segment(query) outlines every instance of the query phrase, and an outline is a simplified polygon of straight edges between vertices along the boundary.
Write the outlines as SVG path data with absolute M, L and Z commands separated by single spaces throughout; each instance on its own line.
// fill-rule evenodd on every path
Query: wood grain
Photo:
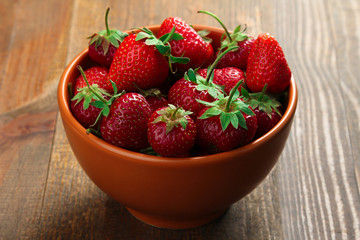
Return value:
M 6 0 L 0 2 L 1 35 L 0 40 L 0 132 L 0 239 L 198 239 L 203 240 L 236 239 L 360 239 L 360 116 L 359 103 L 360 85 L 359 77 L 360 47 L 360 2 L 355 0 L 309 0 L 299 1 L 271 0 L 243 1 L 231 0 L 216 1 L 206 0 L 191 1 L 165 0 L 114 0 L 16 1 Z M 184 230 L 171 230 L 152 227 L 137 220 L 119 203 L 110 198 L 94 185 L 82 170 L 72 152 L 66 138 L 56 103 L 57 82 L 65 66 L 82 50 L 87 46 L 88 36 L 104 28 L 104 14 L 107 7 L 111 8 L 109 19 L 110 28 L 126 29 L 161 23 L 167 16 L 179 16 L 190 23 L 220 26 L 215 20 L 204 14 L 197 14 L 196 10 L 208 10 L 217 14 L 230 30 L 241 24 L 246 24 L 249 33 L 256 37 L 261 32 L 270 32 L 276 37 L 282 46 L 299 88 L 299 103 L 291 134 L 277 165 L 265 180 L 250 194 L 233 205 L 225 215 L 213 222 L 199 228 Z
M 30 239 L 38 230 L 37 225 L 39 221 L 51 154 L 52 142 L 57 114 L 56 97 L 56 86 L 59 75 L 64 67 L 65 51 L 69 14 L 66 5 L 60 5 L 55 1 L 40 2 L 30 1 L 2 1 L 1 6 L 2 37 L 1 42 L 1 62 L 0 66 L 2 73 L 0 77 L 0 128 L 1 132 L 0 139 L 1 148 L 0 155 L 0 239 Z

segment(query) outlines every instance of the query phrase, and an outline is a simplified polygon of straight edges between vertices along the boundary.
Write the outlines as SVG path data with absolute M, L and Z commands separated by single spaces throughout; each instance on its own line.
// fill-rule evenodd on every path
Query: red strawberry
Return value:
M 223 39 L 221 43 L 221 47 L 216 54 L 219 55 L 223 51 L 229 47 L 238 45 L 239 49 L 228 53 L 221 59 L 217 67 L 219 68 L 230 67 L 236 67 L 242 70 L 242 71 L 246 71 L 249 53 L 255 41 L 253 37 L 246 34 L 245 33 L 246 28 L 241 31 L 241 27 L 240 25 L 235 28 L 234 32 L 230 34 L 226 27 L 218 17 L 214 14 L 210 12 L 206 11 L 197 11 L 200 13 L 204 13 L 209 15 L 215 18 L 225 30 L 225 39 Z
M 207 54 L 205 58 L 205 60 L 202 66 L 201 67 L 205 68 L 211 65 L 215 60 L 214 49 L 212 45 L 212 41 L 214 41 L 209 37 L 207 36 L 211 33 L 209 31 L 205 30 L 200 30 L 196 32 L 203 38 L 203 39 L 207 45 Z
M 265 94 L 268 85 L 265 85 L 261 93 L 248 93 L 247 89 L 242 89 L 242 96 L 244 101 L 248 103 L 252 107 L 257 118 L 258 128 L 255 137 L 256 138 L 260 137 L 266 133 L 270 130 L 279 122 L 282 117 L 282 108 L 281 103 L 274 98 L 269 95 Z
M 255 40 L 252 36 L 248 36 L 243 38 L 245 39 L 237 42 L 237 46 L 239 46 L 239 50 L 238 50 L 234 52 L 230 52 L 222 58 L 218 65 L 218 68 L 222 68 L 232 66 L 232 67 L 236 67 L 242 70 L 242 71 L 246 71 L 247 66 L 248 62 L 248 57 Z
M 206 43 L 202 38 L 192 27 L 179 17 L 169 17 L 164 20 L 161 25 L 159 30 L 158 37 L 160 37 L 167 33 L 171 32 L 171 31 L 174 26 L 176 28 L 175 32 L 180 34 L 184 39 L 177 41 L 170 41 L 171 49 L 171 54 L 176 57 L 186 57 L 190 59 L 190 62 L 187 64 L 176 64 L 176 67 L 181 70 L 185 71 L 190 68 L 196 68 L 201 66 L 209 55 L 209 51 L 208 48 L 213 46 Z
M 249 106 L 239 99 L 238 100 L 239 93 L 237 89 L 242 82 L 240 81 L 232 90 L 229 96 L 220 99 L 211 103 L 201 101 L 204 105 L 210 106 L 202 109 L 199 113 L 196 122 L 198 132 L 197 137 L 197 144 L 202 147 L 213 153 L 219 152 L 228 151 L 248 143 L 254 138 L 258 124 L 254 113 Z
M 143 95 L 149 104 L 153 112 L 158 109 L 163 107 L 167 107 L 168 105 L 168 100 L 166 99 L 166 95 L 162 94 L 159 88 L 152 88 L 147 90 L 143 90 L 143 89 L 137 87 L 141 95 Z
M 196 99 L 207 101 L 212 101 L 215 99 L 207 92 L 209 91 L 198 90 L 199 84 L 196 82 L 199 81 L 199 77 L 194 77 L 191 72 L 192 68 L 188 73 L 191 77 L 186 76 L 178 81 L 170 88 L 168 98 L 170 103 L 175 105 L 180 106 L 186 110 L 193 112 L 193 117 L 195 117 L 199 111 L 203 108 L 203 105 L 197 102 Z
M 147 139 L 147 123 L 151 114 L 151 110 L 150 106 L 146 100 L 141 94 L 135 93 L 126 93 L 114 101 L 110 109 L 110 112 L 108 116 L 103 118 L 100 128 L 100 132 L 104 140 L 116 146 L 131 150 L 139 150 L 149 146 Z
M 172 32 L 169 37 L 163 40 L 157 39 L 149 29 L 143 28 L 141 32 L 126 37 L 116 52 L 113 62 L 111 65 L 109 73 L 109 78 L 114 81 L 119 89 L 127 91 L 127 92 L 136 90 L 135 84 L 139 87 L 143 89 L 159 86 L 166 80 L 169 72 L 169 65 L 168 61 L 172 62 L 177 61 L 181 62 L 185 58 L 173 58 L 173 56 L 169 54 L 170 50 L 170 45 L 167 41 L 173 37 L 177 39 L 182 36 L 176 35 Z
M 213 47 L 212 47 L 211 43 L 207 42 L 207 54 L 205 58 L 206 59 L 203 65 L 201 66 L 203 67 L 207 67 L 215 60 L 214 51 Z
M 245 76 L 244 72 L 237 68 L 233 67 L 228 67 L 226 68 L 218 69 L 214 69 L 214 74 L 213 83 L 218 84 L 216 85 L 224 86 L 224 91 L 228 94 L 229 94 L 231 90 L 239 81 L 240 80 L 245 80 Z M 206 77 L 207 73 L 207 69 L 200 69 L 196 72 L 203 77 Z M 241 87 L 240 85 L 239 90 L 240 92 Z
M 127 35 L 127 34 L 122 32 L 118 30 L 110 30 L 108 26 L 108 14 L 110 10 L 109 7 L 106 12 L 105 19 L 106 30 L 101 31 L 90 36 L 89 47 L 89 55 L 91 59 L 99 64 L 104 65 L 102 66 L 110 67 L 112 61 L 115 53 L 120 44 Z
M 153 112 L 158 109 L 164 107 L 168 105 L 168 101 L 165 97 L 161 96 L 147 96 L 146 99 L 148 102 Z
M 255 138 L 258 138 L 262 136 L 269 131 L 279 122 L 282 117 L 281 113 L 282 109 L 282 108 L 273 109 L 270 113 L 267 113 L 263 111 L 258 108 L 254 109 L 254 111 L 257 118 L 258 125 L 258 129 L 256 133 Z
M 219 86 L 213 83 L 212 78 L 214 69 L 219 61 L 223 55 L 237 47 L 233 47 L 228 49 L 221 54 L 217 58 L 207 71 L 206 79 L 198 74 L 192 69 L 190 69 L 185 73 L 184 78 L 179 80 L 171 87 L 169 91 L 168 98 L 170 103 L 175 105 L 180 106 L 186 110 L 193 112 L 192 117 L 196 117 L 198 113 L 204 106 L 196 100 L 201 100 L 210 102 L 222 96 L 223 94 Z
M 79 122 L 83 127 L 88 128 L 95 123 L 97 118 L 101 111 L 101 109 L 91 105 L 90 103 L 96 100 L 99 100 L 89 88 L 87 84 L 83 75 L 80 75 L 76 80 L 73 90 L 74 96 L 71 100 L 71 110 L 74 116 Z M 95 66 L 86 70 L 83 74 L 84 74 L 89 85 L 95 91 L 103 97 L 108 98 L 110 90 L 109 86 L 110 82 L 107 81 L 108 69 L 104 67 Z
M 247 73 L 246 84 L 251 91 L 256 92 L 260 92 L 264 88 L 265 84 L 268 84 L 267 91 L 271 93 L 279 93 L 285 91 L 288 86 L 289 86 L 291 77 L 291 72 L 284 55 L 282 48 L 274 37 L 268 33 L 262 33 L 257 38 L 251 51 L 249 56 L 249 60 L 246 73 Z
M 196 131 L 196 126 L 194 121 L 190 117 L 191 112 L 187 112 L 183 109 L 170 104 L 169 106 L 161 108 L 153 113 L 150 118 L 148 124 L 148 140 L 153 150 L 162 156 L 167 157 L 175 157 L 186 156 L 195 143 Z

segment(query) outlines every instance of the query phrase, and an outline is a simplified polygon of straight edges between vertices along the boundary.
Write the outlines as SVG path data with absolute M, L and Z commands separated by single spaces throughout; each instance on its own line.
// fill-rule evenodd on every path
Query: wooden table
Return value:
M 211 239 L 360 239 L 360 76 L 360 2 L 356 0 L 329 0 L 275 1 L 261 0 L 183 1 L 137 0 L 110 1 L 56 0 L 46 1 L 24 0 L 1 0 L 0 5 L 0 157 L 0 239 Z M 125 29 L 160 23 L 168 16 L 179 16 L 191 23 L 219 26 L 215 20 L 204 14 L 197 14 L 196 10 L 209 10 L 217 14 L 231 30 L 239 24 L 247 24 L 247 32 L 256 36 L 261 32 L 270 32 L 276 37 L 282 46 L 299 88 L 299 104 L 293 128 L 285 149 L 274 169 L 264 182 L 245 198 L 235 203 L 223 217 L 200 228 L 179 231 L 154 228 L 134 219 L 122 205 L 107 196 L 93 184 L 81 169 L 72 152 L 65 136 L 56 101 L 56 91 L 59 78 L 66 65 L 78 53 L 88 45 L 87 36 L 104 28 L 103 19 L 107 6 L 111 7 L 109 22 L 112 28 Z

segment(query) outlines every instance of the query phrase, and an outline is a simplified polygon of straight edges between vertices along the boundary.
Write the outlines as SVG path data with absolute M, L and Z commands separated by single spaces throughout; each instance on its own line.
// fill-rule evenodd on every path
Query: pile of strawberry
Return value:
M 89 44 L 89 55 L 96 65 L 85 70 L 78 66 L 80 74 L 70 89 L 71 99 L 71 111 L 80 124 L 86 128 L 88 133 L 92 133 L 112 144 L 129 150 L 169 157 L 180 157 L 201 155 L 227 151 L 249 143 L 269 131 L 282 118 L 284 101 L 290 81 L 291 73 L 281 47 L 273 36 L 267 33 L 262 33 L 255 38 L 246 34 L 239 26 L 230 34 L 219 18 L 210 12 L 198 11 L 216 18 L 225 30 L 219 49 L 214 49 L 206 31 L 197 32 L 187 23 L 178 17 L 169 17 L 163 21 L 157 34 L 146 28 L 139 29 L 137 33 L 127 34 L 117 30 L 110 30 L 107 23 L 108 9 L 105 16 L 106 29 L 91 36 Z

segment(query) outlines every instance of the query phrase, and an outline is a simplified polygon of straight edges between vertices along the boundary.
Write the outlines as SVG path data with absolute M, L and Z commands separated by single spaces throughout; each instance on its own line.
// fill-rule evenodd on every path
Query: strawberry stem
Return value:
M 238 46 L 233 46 L 228 48 L 219 55 L 218 56 L 215 61 L 214 61 L 210 67 L 207 72 L 206 81 L 206 83 L 209 83 L 210 77 L 212 74 L 212 73 L 217 65 L 218 63 L 224 55 L 233 50 L 235 50 L 239 48 Z
M 171 117 L 171 120 L 175 120 L 176 116 L 177 113 L 180 108 L 180 106 L 177 106 L 177 107 L 173 113 Z
M 197 12 L 200 13 L 204 13 L 211 16 L 217 20 L 223 28 L 227 37 L 231 43 L 234 40 L 231 37 L 231 36 L 226 27 L 218 17 L 214 14 L 208 11 L 205 11 L 201 10 Z
M 96 130 L 92 128 L 88 128 L 86 131 L 87 134 L 92 134 L 100 138 L 102 138 L 102 137 L 99 131 Z
M 241 80 L 239 80 L 237 84 L 231 89 L 228 99 L 226 103 L 225 112 L 229 112 L 230 110 L 230 106 L 232 102 L 232 99 L 235 93 L 238 89 L 239 87 L 243 82 L 242 78 Z
M 107 35 L 108 36 L 111 34 L 110 31 L 108 24 L 108 16 L 110 9 L 111 8 L 107 8 L 107 10 L 105 16 L 105 23 Z
M 267 88 L 268 84 L 267 83 L 263 86 L 265 87 L 263 88 L 261 93 L 258 98 L 259 103 L 261 100 L 262 100 Z
M 174 26 L 169 34 L 163 42 L 164 45 L 166 45 L 170 39 L 171 40 L 173 38 L 176 28 L 175 26 Z
M 85 81 L 87 85 L 87 86 L 92 93 L 100 100 L 104 103 L 106 104 L 107 102 L 104 98 L 95 91 L 90 85 L 82 68 L 79 64 L 77 67 L 79 70 Z

